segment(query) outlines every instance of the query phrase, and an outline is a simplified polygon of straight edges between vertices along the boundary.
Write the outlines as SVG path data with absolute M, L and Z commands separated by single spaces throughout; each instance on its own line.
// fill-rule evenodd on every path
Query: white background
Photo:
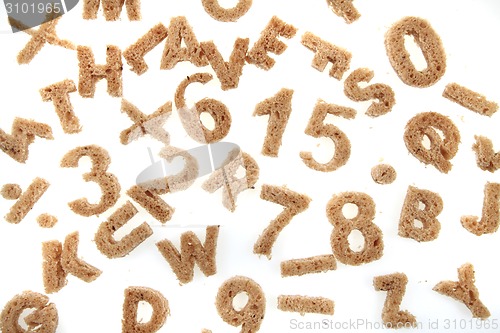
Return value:
M 59 332 L 120 332 L 124 289 L 130 286 L 146 286 L 158 290 L 169 300 L 171 314 L 160 332 L 200 332 L 203 327 L 216 332 L 239 332 L 239 328 L 229 326 L 218 316 L 214 303 L 218 288 L 228 277 L 246 275 L 262 285 L 268 304 L 260 332 L 292 332 L 290 321 L 319 321 L 326 319 L 341 323 L 359 319 L 379 323 L 386 292 L 376 292 L 371 284 L 374 276 L 404 271 L 409 280 L 401 308 L 409 310 L 428 332 L 428 321 L 438 321 L 443 332 L 445 320 L 472 319 L 470 311 L 462 304 L 431 290 L 440 280 L 457 280 L 457 268 L 468 261 L 473 264 L 482 301 L 491 311 L 490 320 L 500 320 L 498 254 L 500 250 L 499 233 L 476 237 L 460 226 L 461 215 L 481 215 L 485 182 L 500 180 L 499 175 L 479 170 L 471 147 L 477 134 L 492 138 L 495 148 L 500 150 L 499 113 L 488 119 L 440 97 L 446 84 L 456 81 L 500 103 L 497 33 L 500 29 L 500 1 L 354 1 L 362 16 L 350 26 L 331 12 L 325 1 L 255 0 L 251 10 L 236 23 L 215 22 L 204 10 L 200 1 L 142 1 L 142 22 L 129 22 L 124 9 L 120 22 L 106 22 L 100 12 L 98 20 L 82 20 L 82 3 L 63 17 L 57 27 L 59 37 L 93 49 L 97 64 L 105 63 L 105 45 L 117 45 L 123 50 L 160 21 L 167 27 L 171 17 L 186 15 L 199 41 L 213 40 L 226 60 L 237 37 L 249 37 L 251 47 L 273 15 L 299 28 L 283 56 L 273 56 L 277 64 L 268 72 L 246 64 L 238 89 L 222 92 L 217 78 L 205 85 L 190 84 L 185 97 L 189 106 L 205 96 L 217 99 L 228 105 L 233 120 L 231 130 L 225 141 L 234 142 L 256 159 L 262 171 L 255 189 L 240 194 L 234 214 L 222 207 L 220 192 L 210 195 L 201 189 L 202 178 L 187 191 L 162 196 L 176 210 L 170 224 L 221 224 L 217 254 L 217 274 L 207 278 L 196 267 L 194 281 L 182 287 L 154 244 L 168 238 L 178 247 L 180 234 L 188 229 L 163 227 L 138 205 L 139 213 L 127 227 L 127 231 L 147 220 L 155 234 L 125 258 L 110 260 L 100 254 L 92 240 L 99 224 L 129 199 L 124 192 L 133 185 L 139 172 L 150 164 L 147 147 L 157 153 L 162 146 L 146 137 L 123 147 L 119 141 L 119 132 L 133 124 L 120 110 L 121 99 L 107 96 L 105 81 L 99 82 L 94 99 L 84 99 L 72 92 L 71 102 L 84 130 L 76 135 L 64 135 L 51 102 L 42 102 L 38 90 L 66 78 L 78 82 L 77 52 L 46 45 L 29 65 L 17 65 L 16 56 L 30 38 L 27 34 L 1 34 L 0 73 L 0 127 L 8 133 L 16 116 L 50 124 L 55 140 L 35 139 L 26 164 L 20 164 L 0 153 L 0 185 L 17 182 L 24 190 L 36 176 L 46 178 L 52 186 L 18 226 L 0 220 L 0 307 L 16 294 L 28 289 L 43 293 L 41 243 L 52 239 L 62 241 L 69 232 L 80 231 L 79 256 L 104 272 L 97 280 L 89 284 L 69 275 L 67 287 L 49 297 L 59 308 Z M 339 263 L 336 271 L 281 279 L 279 265 L 284 260 L 331 253 L 330 236 L 332 229 L 324 210 L 332 195 L 345 191 L 360 191 L 372 196 L 377 206 L 374 222 L 383 230 L 385 249 L 382 259 L 356 268 Z M 448 59 L 446 75 L 435 86 L 421 90 L 404 85 L 395 74 L 384 51 L 384 34 L 393 22 L 410 15 L 427 19 L 442 39 Z M 311 68 L 313 53 L 300 44 L 300 37 L 307 31 L 352 52 L 351 70 L 365 66 L 375 71 L 373 82 L 387 83 L 395 90 L 397 103 L 391 113 L 375 119 L 363 114 L 371 102 L 355 103 L 343 95 L 343 83 Z M 419 112 L 436 111 L 449 117 L 460 130 L 462 139 L 450 173 L 446 175 L 421 163 L 408 152 L 403 141 L 404 125 Z M 63 154 L 79 145 L 99 144 L 109 152 L 113 162 L 108 170 L 119 178 L 123 192 L 116 206 L 98 217 L 84 218 L 73 213 L 66 204 L 82 196 L 96 202 L 101 194 L 95 183 L 85 183 L 81 177 L 91 166 L 85 158 L 75 170 L 58 167 Z M 173 97 L 176 87 L 186 76 L 200 72 L 214 73 L 210 67 L 200 68 L 185 62 L 168 71 L 159 69 L 164 42 L 145 57 L 150 70 L 138 77 L 124 61 L 124 97 L 148 115 Z M 359 115 L 353 120 L 326 118 L 346 133 L 352 144 L 351 158 L 343 168 L 331 173 L 321 173 L 305 167 L 298 154 L 309 150 L 320 162 L 329 160 L 334 148 L 331 142 L 306 136 L 304 131 L 317 99 L 355 108 Z M 439 239 L 423 244 L 397 236 L 400 211 L 409 185 L 439 193 L 444 201 Z M 259 198 L 262 184 L 282 185 L 312 198 L 309 209 L 294 218 L 275 243 L 271 260 L 253 254 L 253 243 L 283 208 Z M 293 108 L 278 159 L 260 155 L 268 117 L 252 117 L 255 105 L 284 88 L 294 89 Z M 292 294 L 327 297 L 335 301 L 335 316 L 288 313 L 277 310 L 277 295 Z M 184 133 L 175 108 L 166 124 L 172 145 L 188 149 L 199 145 Z M 393 165 L 399 174 L 393 185 L 381 186 L 371 180 L 370 169 L 381 161 Z M 41 229 L 35 218 L 46 211 L 60 219 L 53 229 Z M 0 216 L 5 216 L 13 202 L 0 199 Z M 204 228 L 190 228 L 203 240 Z M 220 1 L 222 6 L 232 7 L 237 1 Z M 147 321 L 147 307 L 140 315 Z

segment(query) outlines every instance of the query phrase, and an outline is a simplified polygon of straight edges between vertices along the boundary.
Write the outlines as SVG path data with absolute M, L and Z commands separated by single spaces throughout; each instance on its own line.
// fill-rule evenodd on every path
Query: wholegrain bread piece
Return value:
M 148 134 L 166 145 L 170 145 L 170 137 L 163 127 L 166 121 L 170 117 L 172 110 L 172 103 L 168 102 L 158 108 L 154 113 L 147 115 L 141 112 L 136 106 L 124 99 L 122 99 L 121 107 L 121 111 L 126 113 L 134 123 L 132 126 L 122 131 L 120 135 L 120 140 L 122 144 L 126 145 L 142 136 Z
M 329 76 L 341 81 L 344 74 L 350 67 L 350 63 L 352 56 L 352 54 L 346 50 L 321 39 L 315 35 L 307 31 L 302 37 L 301 43 L 310 50 L 315 53 L 311 66 L 321 72 L 323 72 L 329 62 L 332 63 L 332 67 L 329 72 Z
M 5 184 L 0 191 L 1 196 L 5 199 L 8 200 L 18 200 L 22 193 L 22 191 L 21 187 L 17 184 Z
M 335 257 L 332 255 L 322 255 L 306 258 L 289 260 L 281 262 L 280 266 L 281 270 L 281 277 L 296 276 L 301 276 L 307 274 L 323 272 L 334 270 L 337 268 Z
M 217 294 L 215 303 L 217 311 L 223 320 L 230 325 L 235 326 L 241 326 L 241 332 L 248 333 L 254 333 L 258 331 L 264 318 L 266 307 L 266 302 L 265 295 L 260 285 L 248 277 L 240 276 L 235 276 L 225 281 L 220 287 Z M 236 310 L 233 305 L 233 300 L 239 293 L 246 293 L 248 297 L 248 301 L 241 310 Z
M 297 32 L 297 28 L 284 22 L 274 15 L 268 24 L 262 32 L 259 39 L 248 53 L 246 59 L 249 64 L 253 64 L 262 69 L 267 70 L 271 69 L 275 65 L 275 60 L 268 55 L 268 51 L 277 55 L 281 55 L 287 48 L 287 45 L 278 39 L 278 37 L 283 37 L 289 39 L 293 38 Z
M 131 66 L 131 70 L 140 76 L 148 70 L 148 66 L 144 60 L 144 56 L 152 50 L 164 40 L 168 35 L 168 29 L 161 23 L 159 23 L 152 28 L 143 36 L 139 38 L 136 42 L 125 49 L 123 53 L 123 56 L 128 64 Z
M 448 173 L 452 167 L 450 161 L 457 153 L 461 138 L 459 130 L 449 118 L 435 112 L 425 112 L 418 114 L 407 123 L 404 135 L 405 144 L 411 154 L 423 163 L 432 165 L 438 169 L 441 173 Z M 426 135 L 430 141 L 430 149 L 426 149 L 422 142 Z M 444 141 L 440 136 L 434 128 L 440 130 L 444 135 Z
M 260 171 L 258 164 L 249 154 L 240 151 L 236 152 L 233 151 L 228 157 L 226 161 L 223 163 L 223 167 L 214 171 L 210 177 L 202 184 L 202 188 L 206 191 L 213 193 L 222 187 L 222 200 L 223 206 L 232 212 L 234 212 L 236 208 L 237 197 L 240 193 L 253 187 L 258 180 Z M 241 166 L 245 171 L 245 176 L 241 178 L 236 177 L 237 172 Z
M 170 314 L 169 304 L 167 299 L 158 291 L 151 288 L 134 286 L 136 287 L 127 287 L 124 292 L 123 314 L 122 325 L 122 333 L 153 333 L 159 331 L 165 323 L 167 318 Z M 138 321 L 138 308 L 140 302 L 147 302 L 152 308 L 152 313 L 149 321 L 145 323 Z
M 190 283 L 193 279 L 195 262 L 205 276 L 210 276 L 216 274 L 216 252 L 219 229 L 219 226 L 207 226 L 205 240 L 203 245 L 197 236 L 191 231 L 186 232 L 181 235 L 181 249 L 180 253 L 172 243 L 168 240 L 164 240 L 156 243 L 158 250 L 170 265 L 180 283 Z
M 500 151 L 495 153 L 492 141 L 486 137 L 482 136 L 475 136 L 476 141 L 472 147 L 476 155 L 476 162 L 479 168 L 485 171 L 494 172 L 500 169 Z
M 403 82 L 408 85 L 421 88 L 431 86 L 437 82 L 444 75 L 446 68 L 446 54 L 440 38 L 427 21 L 421 18 L 415 17 L 405 17 L 394 24 L 387 32 L 385 36 L 385 46 L 388 57 L 392 66 L 396 73 Z M 427 66 L 424 70 L 418 71 L 412 61 L 409 53 L 405 47 L 405 36 L 410 34 L 414 39 L 415 43 L 419 46 L 426 61 Z
M 225 8 L 221 7 L 218 0 L 202 0 L 202 4 L 206 12 L 213 18 L 218 21 L 225 22 L 235 22 L 241 17 L 246 14 L 252 5 L 252 0 L 238 0 L 237 4 L 232 8 Z
M 282 88 L 277 94 L 257 104 L 254 111 L 253 116 L 260 116 L 269 115 L 267 130 L 261 153 L 266 156 L 277 157 L 282 143 L 282 138 L 287 124 L 292 111 L 292 99 L 294 91 L 290 89 Z
M 354 101 L 368 101 L 376 98 L 379 102 L 373 102 L 367 109 L 366 114 L 371 117 L 377 117 L 386 114 L 391 111 L 396 102 L 394 92 L 391 87 L 385 84 L 377 83 L 369 85 L 364 88 L 360 88 L 359 83 L 364 82 L 368 83 L 374 78 L 374 72 L 367 68 L 358 68 L 351 73 L 344 82 L 344 92 L 347 97 Z
M 278 298 L 278 309 L 282 311 L 293 312 L 297 312 L 303 315 L 306 313 L 312 313 L 328 315 L 334 315 L 334 303 L 332 300 L 322 297 L 314 297 L 295 295 L 279 295 Z
M 39 90 L 43 101 L 47 102 L 52 100 L 57 116 L 59 117 L 60 123 L 64 132 L 69 134 L 78 133 L 81 131 L 81 126 L 78 117 L 74 114 L 72 105 L 70 99 L 69 93 L 75 92 L 77 91 L 75 83 L 71 80 L 64 80 L 48 86 Z
M 100 252 L 109 258 L 118 258 L 126 256 L 144 241 L 152 235 L 153 231 L 149 225 L 145 222 L 133 230 L 118 241 L 114 239 L 113 234 L 135 216 L 138 212 L 135 206 L 129 201 L 128 201 L 110 216 L 106 222 L 101 223 L 95 235 L 94 240 Z
M 79 232 L 73 232 L 66 237 L 63 245 L 57 240 L 45 242 L 42 243 L 42 252 L 43 262 L 42 266 L 44 287 L 46 293 L 53 293 L 58 291 L 64 287 L 67 283 L 67 275 L 70 274 L 88 283 L 94 281 L 103 272 L 78 257 Z
M 306 210 L 309 206 L 311 199 L 306 195 L 295 192 L 284 187 L 272 186 L 263 184 L 260 197 L 264 200 L 272 202 L 279 205 L 284 206 L 284 210 L 276 217 L 262 233 L 254 245 L 254 254 L 265 255 L 270 259 L 272 248 L 280 233 L 290 222 L 294 216 Z
M 387 164 L 379 164 L 372 167 L 371 172 L 372 179 L 378 184 L 384 185 L 391 184 L 395 181 L 397 177 L 397 173 L 395 169 L 391 165 Z
M 360 14 L 353 4 L 353 0 L 326 0 L 331 10 L 338 16 L 344 18 L 345 22 L 349 24 L 355 21 L 360 18 Z
M 127 191 L 127 195 L 130 197 L 142 207 L 148 211 L 155 219 L 162 223 L 165 223 L 171 219 L 174 212 L 174 209 L 165 202 L 155 191 L 143 188 L 143 187 L 138 185 L 134 185 Z
M 38 30 L 31 28 L 29 28 L 21 22 L 9 16 L 8 19 L 11 27 L 21 30 L 28 34 L 32 37 L 25 47 L 21 50 L 17 56 L 17 62 L 20 64 L 29 64 L 40 51 L 46 43 L 56 46 L 59 46 L 68 49 L 73 50 L 75 49 L 75 45 L 69 41 L 59 39 L 55 30 L 57 24 L 61 16 L 46 21 L 45 23 L 41 24 Z
M 55 304 L 49 303 L 48 305 L 42 308 L 27 315 L 24 320 L 28 327 L 28 332 L 45 333 L 55 333 L 58 325 L 58 313 Z
M 16 161 L 20 163 L 25 163 L 29 155 L 29 147 L 34 141 L 36 136 L 42 138 L 49 140 L 53 140 L 52 130 L 49 125 L 42 123 L 34 122 L 36 121 L 16 117 L 12 123 L 11 134 L 7 133 L 0 128 L 0 149 Z
M 403 273 L 395 273 L 387 275 L 378 276 L 373 279 L 373 285 L 376 291 L 387 291 L 387 295 L 382 312 L 382 319 L 386 327 L 396 329 L 401 328 L 416 327 L 417 324 L 416 317 L 406 310 L 400 310 L 400 306 L 405 293 L 408 280 L 407 276 Z
M 318 138 L 326 137 L 331 139 L 335 146 L 334 153 L 330 161 L 324 163 L 320 163 L 315 160 L 311 152 L 304 151 L 299 154 L 304 163 L 310 168 L 322 172 L 331 172 L 345 165 L 349 160 L 351 153 L 351 144 L 349 139 L 346 134 L 337 127 L 332 124 L 324 124 L 325 120 L 328 114 L 349 119 L 353 119 L 356 114 L 356 110 L 350 108 L 324 102 L 320 99 L 315 106 L 311 117 L 304 133 L 313 137 Z
M 189 76 L 180 83 L 176 91 L 175 98 L 175 102 L 183 127 L 191 138 L 200 143 L 212 143 L 220 141 L 228 134 L 231 127 L 232 119 L 227 106 L 219 101 L 209 98 L 205 98 L 199 101 L 191 108 L 186 106 L 185 97 L 185 91 L 188 86 L 193 83 L 200 83 L 205 84 L 212 80 L 213 76 L 208 73 L 197 73 Z M 215 124 L 213 131 L 206 128 L 201 121 L 200 116 L 203 112 L 208 112 L 213 119 Z
M 225 91 L 230 89 L 234 89 L 238 87 L 240 77 L 242 73 L 249 45 L 249 39 L 237 38 L 233 46 L 233 50 L 228 62 L 225 62 L 222 56 L 213 42 L 203 42 L 200 44 L 203 52 L 221 83 L 221 89 Z
M 74 149 L 65 154 L 60 163 L 61 167 L 70 168 L 74 168 L 78 166 L 79 162 L 82 157 L 89 157 L 91 161 L 92 165 L 90 172 L 84 174 L 83 179 L 87 182 L 94 182 L 98 184 L 101 190 L 101 197 L 99 202 L 95 204 L 89 203 L 86 198 L 81 198 L 68 203 L 71 210 L 80 215 L 85 216 L 99 215 L 114 206 L 120 196 L 121 187 L 116 176 L 106 171 L 111 163 L 110 154 L 103 148 L 96 145 L 89 145 L 87 146 L 81 146 Z
M 57 240 L 42 242 L 42 259 L 43 257 L 42 270 L 43 284 L 46 293 L 54 293 L 60 290 L 68 283 L 66 278 L 67 274 L 64 270 L 61 263 L 62 251 L 62 244 Z
M 492 101 L 487 100 L 486 97 L 478 93 L 456 83 L 449 83 L 445 88 L 442 95 L 446 98 L 472 111 L 482 115 L 490 117 L 498 111 L 498 104 Z
M 409 185 L 405 200 L 400 214 L 399 229 L 398 234 L 402 237 L 411 238 L 419 242 L 425 242 L 434 240 L 438 237 L 441 227 L 440 223 L 437 218 L 443 208 L 443 201 L 439 195 L 439 194 L 426 190 L 419 189 Z M 415 226 L 415 219 L 423 223 L 421 228 Z M 424 204 L 424 208 L 420 210 L 419 206 L 420 202 Z
M 481 219 L 476 216 L 461 216 L 461 223 L 464 228 L 470 232 L 478 236 L 485 234 L 493 233 L 497 231 L 500 225 L 500 183 L 492 183 L 488 182 L 485 186 L 484 191 L 484 199 Z
M 31 210 L 37 202 L 40 199 L 50 186 L 49 182 L 44 179 L 36 177 L 26 190 L 19 198 L 9 211 L 9 213 L 5 216 L 5 220 L 10 223 L 17 224 L 21 222 Z
M 383 255 L 384 245 L 382 232 L 378 226 L 373 223 L 375 212 L 375 204 L 372 198 L 367 194 L 360 192 L 345 192 L 334 195 L 327 205 L 326 212 L 329 221 L 334 227 L 330 240 L 332 249 L 337 260 L 347 265 L 353 265 L 355 266 L 367 263 L 380 259 Z M 351 250 L 348 238 L 353 230 L 357 230 L 362 233 L 364 240 L 364 247 L 359 251 Z M 349 219 L 345 217 L 342 209 L 347 204 L 354 204 L 357 208 L 358 212 L 356 216 Z
M 107 91 L 110 96 L 115 97 L 121 97 L 123 92 L 122 79 L 122 75 L 123 67 L 121 53 L 120 49 L 116 46 L 108 45 L 106 51 L 106 65 L 99 65 L 95 64 L 94 56 L 91 48 L 86 46 L 77 46 L 77 56 L 79 64 L 79 74 L 78 91 L 81 96 L 85 98 L 90 98 L 94 97 L 97 82 L 102 79 L 106 79 L 107 83 Z
M 25 291 L 22 293 L 14 296 L 11 300 L 7 302 L 0 315 L 0 331 L 7 333 L 20 333 L 27 332 L 50 333 L 55 333 L 58 325 L 58 313 L 54 304 L 49 302 L 49 298 L 42 294 L 31 291 Z M 25 330 L 19 323 L 20 320 L 24 311 L 30 309 L 34 309 L 34 311 L 26 316 L 24 320 L 27 326 L 28 330 Z
M 58 221 L 57 217 L 54 216 L 47 213 L 43 213 L 37 217 L 37 222 L 41 228 L 51 228 L 55 226 Z
M 141 20 L 140 5 L 140 0 L 83 0 L 83 10 L 82 15 L 83 19 L 88 20 L 92 20 L 97 18 L 97 14 L 102 1 L 102 10 L 106 21 L 114 21 L 119 20 L 123 5 L 125 4 L 128 18 L 132 21 L 136 21 Z
M 173 69 L 178 62 L 188 61 L 198 67 L 208 66 L 208 61 L 204 55 L 199 43 L 193 31 L 186 18 L 182 16 L 171 18 L 165 46 L 161 60 L 160 69 Z M 182 42 L 183 40 L 186 47 L 182 47 Z
M 467 263 L 458 268 L 458 282 L 448 281 L 443 281 L 434 286 L 433 290 L 441 294 L 455 299 L 465 304 L 471 312 L 474 318 L 478 318 L 485 319 L 490 317 L 490 312 L 486 306 L 481 302 L 478 289 L 475 285 L 475 273 L 473 265 L 469 263 Z
M 88 283 L 93 281 L 101 275 L 102 271 L 95 267 L 89 264 L 78 257 L 79 231 L 67 235 L 65 239 L 61 256 L 61 265 L 63 269 L 67 274 L 71 274 L 76 277 Z

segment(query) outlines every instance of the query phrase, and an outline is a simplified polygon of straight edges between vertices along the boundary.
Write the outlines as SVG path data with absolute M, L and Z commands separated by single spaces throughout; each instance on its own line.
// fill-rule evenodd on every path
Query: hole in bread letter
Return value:
M 200 120 L 205 128 L 210 131 L 213 131 L 215 128 L 215 123 L 213 117 L 206 111 L 205 111 L 200 114 Z
M 142 323 L 149 322 L 151 319 L 153 315 L 153 308 L 150 303 L 149 303 L 145 301 L 140 301 L 138 304 L 137 316 L 136 317 L 138 323 Z
M 342 211 L 342 213 L 346 219 L 353 219 L 358 216 L 359 211 L 358 206 L 352 203 L 347 203 L 343 206 Z
M 421 71 L 428 67 L 424 56 L 421 49 L 417 44 L 414 37 L 410 35 L 405 35 L 404 37 L 404 41 L 405 47 L 408 52 L 410 55 L 410 59 L 414 66 L 417 71 Z
M 243 291 L 239 293 L 233 298 L 232 304 L 233 308 L 237 311 L 241 311 L 246 305 L 248 303 L 249 297 L 247 293 Z
M 353 230 L 352 230 L 348 237 L 349 246 L 352 251 L 355 252 L 360 252 L 363 250 L 364 246 L 364 242 L 365 240 L 363 235 L 359 230 L 355 229 Z

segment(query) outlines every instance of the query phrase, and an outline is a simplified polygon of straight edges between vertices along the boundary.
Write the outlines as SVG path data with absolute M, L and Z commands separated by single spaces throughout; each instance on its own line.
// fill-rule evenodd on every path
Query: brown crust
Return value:
M 123 5 L 125 4 L 127 13 L 129 20 L 134 21 L 141 20 L 140 5 L 140 0 L 123 0 L 119 1 L 114 0 L 110 1 L 102 1 L 102 10 L 106 21 L 114 21 L 119 20 Z M 102 0 L 84 0 L 83 3 L 83 7 L 82 18 L 86 20 L 92 20 L 97 18 L 97 14 Z
M 439 194 L 426 190 L 419 189 L 409 185 L 405 200 L 401 211 L 398 236 L 411 238 L 419 242 L 425 242 L 434 240 L 438 237 L 441 227 L 440 223 L 437 218 L 443 208 L 443 201 L 439 195 Z M 414 223 L 415 219 L 422 223 L 422 228 L 417 228 Z M 420 203 L 425 205 L 424 209 L 419 208 Z
M 225 62 L 222 56 L 213 42 L 203 42 L 200 44 L 202 50 L 221 83 L 221 89 L 225 91 L 230 89 L 234 89 L 238 87 L 240 77 L 241 77 L 249 45 L 249 39 L 237 38 L 234 44 L 233 50 L 228 62 Z
M 326 0 L 331 10 L 338 16 L 344 18 L 345 22 L 349 24 L 355 21 L 360 18 L 360 14 L 357 10 L 353 4 L 353 0 Z
M 181 234 L 181 252 L 179 252 L 169 240 L 164 240 L 156 243 L 157 248 L 169 264 L 180 282 L 184 284 L 192 281 L 194 274 L 194 266 L 196 262 L 205 276 L 210 276 L 216 274 L 216 252 L 219 229 L 219 226 L 207 226 L 205 240 L 203 246 L 197 236 L 191 231 Z
M 485 171 L 494 172 L 500 169 L 500 151 L 495 153 L 492 141 L 486 137 L 482 136 L 475 136 L 476 141 L 472 147 L 476 155 L 476 162 L 479 168 Z
M 374 261 L 382 258 L 384 246 L 382 231 L 373 222 L 375 214 L 375 204 L 373 200 L 369 195 L 359 192 L 344 192 L 333 196 L 328 203 L 326 210 L 328 219 L 334 227 L 331 237 L 331 246 L 337 260 L 345 264 L 355 266 Z M 358 252 L 351 250 L 348 239 L 348 237 L 353 230 L 358 230 L 363 234 L 364 240 L 364 246 L 362 250 Z M 356 217 L 349 219 L 344 216 L 342 209 L 348 203 L 356 205 L 358 209 L 358 213 Z
M 290 89 L 282 88 L 277 94 L 258 103 L 255 108 L 253 116 L 261 116 L 268 115 L 269 117 L 266 135 L 261 153 L 266 156 L 277 157 L 282 143 L 282 138 L 292 110 L 292 99 L 294 91 Z
M 456 83 L 449 83 L 445 88 L 442 95 L 446 98 L 472 111 L 482 115 L 490 117 L 498 111 L 498 104 L 494 102 L 487 100 L 485 96 L 482 95 Z
M 479 297 L 479 292 L 475 284 L 475 274 L 473 264 L 467 263 L 458 268 L 458 282 L 448 281 L 443 281 L 434 286 L 433 290 L 441 294 L 455 299 L 465 304 L 471 312 L 474 318 L 478 318 L 485 319 L 490 317 L 490 313 L 486 306 L 481 301 Z
M 53 18 L 40 25 L 39 29 L 35 30 L 26 26 L 21 22 L 9 17 L 9 24 L 13 27 L 23 31 L 32 37 L 25 47 L 21 50 L 17 56 L 17 62 L 20 64 L 28 64 L 36 56 L 46 43 L 72 50 L 75 50 L 75 45 L 69 41 L 59 39 L 56 33 L 55 28 L 61 16 Z
M 294 216 L 306 210 L 309 206 L 311 199 L 306 195 L 295 192 L 284 187 L 272 186 L 263 184 L 260 197 L 264 200 L 272 202 L 279 205 L 284 206 L 283 210 L 275 219 L 271 221 L 269 225 L 262 233 L 254 245 L 254 254 L 266 255 L 270 259 L 272 248 L 280 233 L 290 222 Z
M 186 18 L 182 16 L 172 18 L 168 30 L 168 34 L 160 65 L 160 69 L 173 69 L 178 62 L 188 61 L 198 67 L 202 67 L 208 65 L 208 62 L 193 31 Z M 186 47 L 180 47 L 183 39 Z
M 415 17 L 405 17 L 394 24 L 387 32 L 385 36 L 385 46 L 388 57 L 392 66 L 396 73 L 403 82 L 408 85 L 421 88 L 430 86 L 436 83 L 444 75 L 446 68 L 446 55 L 440 38 L 427 21 L 421 18 Z M 421 71 L 417 71 L 411 60 L 410 55 L 406 49 L 404 35 L 409 35 L 413 36 L 416 43 L 420 48 L 427 63 L 427 68 Z
M 287 45 L 277 39 L 280 36 L 289 39 L 293 38 L 298 30 L 294 26 L 287 24 L 274 15 L 268 24 L 262 32 L 259 39 L 248 53 L 246 59 L 249 64 L 253 64 L 262 69 L 267 70 L 271 69 L 275 65 L 275 60 L 268 55 L 268 51 L 277 55 L 281 55 L 287 48 Z
M 500 223 L 500 183 L 492 183 L 488 182 L 484 188 L 484 199 L 481 219 L 476 216 L 461 216 L 461 223 L 464 228 L 470 232 L 478 236 L 485 234 L 490 234 L 495 232 L 498 230 Z
M 352 54 L 346 50 L 323 40 L 310 32 L 306 32 L 302 37 L 301 43 L 310 50 L 315 53 L 311 66 L 321 72 L 323 72 L 327 64 L 331 62 L 332 66 L 329 72 L 329 76 L 341 81 L 344 74 L 350 67 L 350 63 L 352 56 Z
M 74 114 L 72 105 L 70 100 L 69 93 L 77 91 L 75 83 L 71 80 L 64 80 L 48 86 L 39 90 L 43 101 L 52 101 L 57 115 L 64 132 L 69 134 L 78 133 L 81 131 L 81 126 L 78 117 Z
M 389 328 L 395 328 L 393 329 L 403 328 L 416 327 L 417 323 L 415 316 L 406 310 L 403 311 L 399 309 L 406 290 L 406 286 L 408 282 L 407 276 L 403 273 L 394 273 L 388 275 L 378 276 L 373 279 L 373 284 L 376 291 L 387 291 L 387 295 L 382 312 L 382 319 L 385 325 Z
M 139 212 L 129 200 L 124 205 L 117 210 L 110 216 L 106 222 L 101 223 L 95 235 L 94 240 L 100 252 L 109 258 L 117 258 L 126 256 L 144 241 L 153 234 L 153 231 L 149 225 L 145 222 L 134 229 L 120 240 L 116 241 L 113 236 L 114 233 L 136 215 Z
M 21 222 L 31 210 L 37 202 L 47 190 L 50 185 L 45 179 L 40 178 L 36 177 L 26 190 L 19 198 L 9 211 L 9 213 L 5 216 L 5 220 L 10 223 L 17 224 Z
M 58 325 L 58 313 L 54 303 L 49 303 L 49 299 L 47 296 L 31 291 L 24 291 L 23 293 L 15 296 L 9 301 L 7 302 L 0 315 L 0 331 L 7 333 L 29 332 L 50 333 L 55 333 Z M 24 311 L 29 309 L 36 309 L 24 318 L 24 320 L 28 327 L 27 331 L 18 323 Z
M 259 284 L 249 278 L 241 276 L 235 276 L 225 281 L 219 288 L 216 299 L 216 308 L 221 318 L 227 323 L 233 326 L 241 326 L 241 332 L 249 333 L 253 333 L 258 331 L 265 314 L 266 304 L 265 294 Z M 241 292 L 248 294 L 248 300 L 245 306 L 239 311 L 235 310 L 233 306 L 233 298 Z
M 280 266 L 281 270 L 281 277 L 297 276 L 301 276 L 307 274 L 323 272 L 334 270 L 337 268 L 335 257 L 332 255 L 322 255 L 306 258 L 289 260 L 281 262 Z
M 36 136 L 38 137 L 50 140 L 53 140 L 52 130 L 50 126 L 46 124 L 40 123 L 34 121 L 16 117 L 12 123 L 11 134 L 8 134 L 1 129 L 0 130 L 0 149 L 16 161 L 20 163 L 25 163 L 29 155 L 29 145 L 34 142 Z
M 225 22 L 235 22 L 241 17 L 246 14 L 252 5 L 252 0 L 238 0 L 237 4 L 232 8 L 228 9 L 221 7 L 218 0 L 202 0 L 202 4 L 206 12 L 213 18 L 218 21 Z
M 85 98 L 93 98 L 94 96 L 97 82 L 102 79 L 106 79 L 107 83 L 107 91 L 110 96 L 115 97 L 121 97 L 123 92 L 122 75 L 123 68 L 121 52 L 118 46 L 108 45 L 106 51 L 106 65 L 99 65 L 95 64 L 94 56 L 91 48 L 86 46 L 77 46 L 77 56 L 79 64 L 79 74 L 78 91 L 81 96 Z
M 89 157 L 92 163 L 92 167 L 90 172 L 84 174 L 83 179 L 87 182 L 91 181 L 97 183 L 101 190 L 101 196 L 100 201 L 96 204 L 90 204 L 86 198 L 81 198 L 68 203 L 71 210 L 80 215 L 85 216 L 99 215 L 114 206 L 120 196 L 121 187 L 118 181 L 117 177 L 107 171 L 111 161 L 109 154 L 104 148 L 96 145 L 80 146 L 72 150 L 65 154 L 60 163 L 61 167 L 70 168 L 78 167 L 79 162 L 82 157 Z
M 379 164 L 372 167 L 371 172 L 372 179 L 378 184 L 384 185 L 391 184 L 395 181 L 397 177 L 397 173 L 396 171 L 391 165 L 387 164 Z
M 404 141 L 410 153 L 423 163 L 432 165 L 438 169 L 441 173 L 447 173 L 451 170 L 452 165 L 449 161 L 456 155 L 461 138 L 459 130 L 449 118 L 440 114 L 433 112 L 425 112 L 418 114 L 407 123 L 404 135 Z M 430 149 L 428 150 L 423 146 L 422 141 L 425 135 L 430 139 Z M 443 132 L 444 136 L 444 141 L 434 129 L 435 128 Z
M 159 23 L 152 28 L 143 36 L 139 38 L 136 42 L 128 47 L 124 50 L 123 55 L 128 65 L 130 65 L 132 71 L 139 75 L 143 74 L 148 70 L 148 66 L 143 57 L 163 41 L 168 35 L 168 30 L 163 24 Z
M 308 124 L 305 130 L 305 134 L 309 135 L 316 138 L 327 137 L 331 139 L 335 146 L 334 155 L 330 161 L 322 164 L 313 159 L 312 152 L 300 152 L 300 157 L 307 166 L 312 169 L 323 172 L 331 172 L 345 165 L 349 159 L 351 154 L 351 144 L 345 133 L 335 126 L 331 124 L 323 124 L 328 114 L 349 119 L 353 119 L 356 114 L 356 110 L 346 107 L 326 103 L 322 100 L 318 100 Z
M 363 89 L 359 87 L 359 82 L 364 82 L 369 83 L 374 76 L 374 72 L 367 68 L 358 68 L 351 73 L 346 79 L 344 83 L 344 92 L 347 97 L 354 101 L 368 101 L 376 98 L 379 102 L 373 102 L 367 109 L 366 114 L 371 117 L 377 117 L 386 114 L 391 111 L 396 102 L 394 92 L 391 87 L 385 84 L 377 83 L 369 85 Z
M 160 330 L 165 323 L 170 312 L 168 300 L 158 291 L 147 287 L 127 287 L 124 292 L 123 314 L 122 325 L 122 333 L 128 333 L 132 332 L 143 333 L 156 332 Z M 138 322 L 137 317 L 139 302 L 147 302 L 152 308 L 152 312 L 150 320 L 146 323 Z
M 306 313 L 312 313 L 328 315 L 334 315 L 334 303 L 332 300 L 322 297 L 314 297 L 294 295 L 279 295 L 278 298 L 278 309 L 282 311 L 293 312 L 297 312 L 303 315 Z

